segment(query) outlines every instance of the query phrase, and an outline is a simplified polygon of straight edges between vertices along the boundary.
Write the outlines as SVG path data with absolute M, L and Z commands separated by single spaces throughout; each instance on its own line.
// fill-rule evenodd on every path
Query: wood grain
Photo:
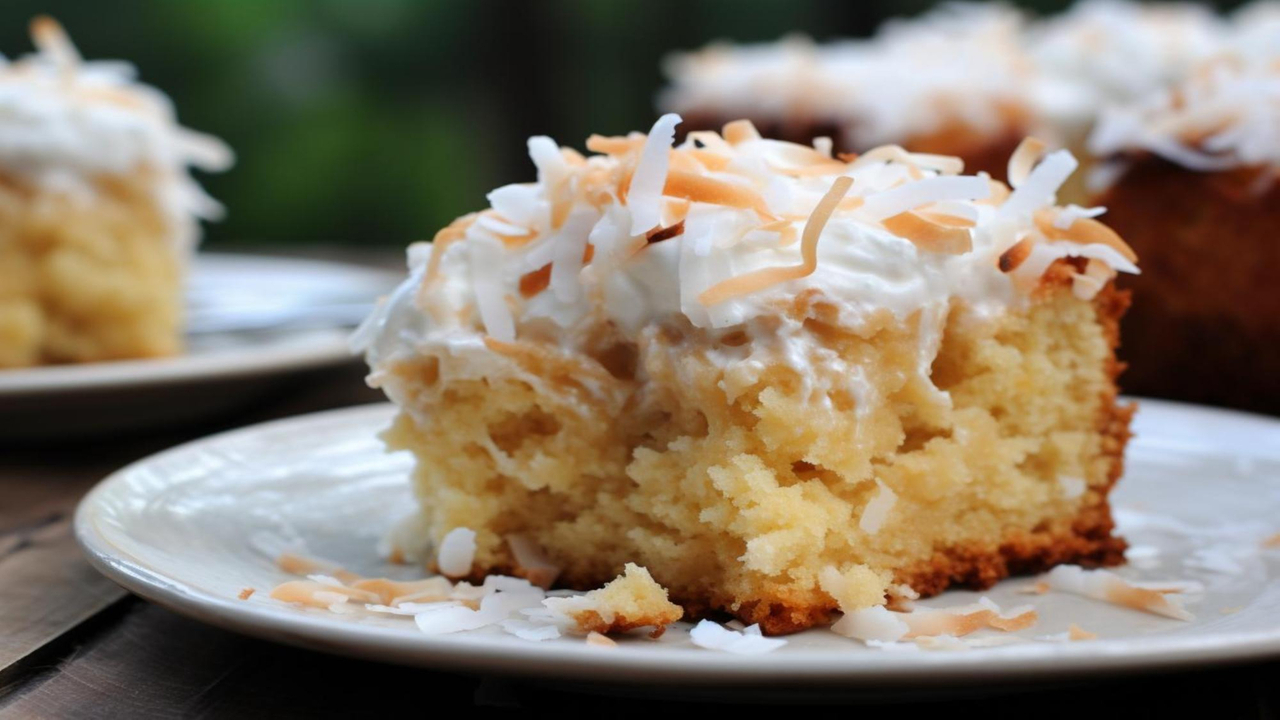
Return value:
M 0 671 L 9 668 L 124 596 L 125 592 L 90 568 L 72 537 L 71 520 L 78 499 L 102 473 L 102 465 L 61 457 L 47 450 L 5 452 L 6 463 L 0 470 L 0 492 L 4 501 L 0 508 Z M 97 454 L 109 463 L 115 459 L 109 451 Z

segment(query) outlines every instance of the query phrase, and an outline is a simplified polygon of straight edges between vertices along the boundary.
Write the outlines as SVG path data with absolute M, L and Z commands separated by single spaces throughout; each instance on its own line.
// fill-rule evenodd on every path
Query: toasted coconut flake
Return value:
M 437 565 L 441 573 L 450 577 L 460 577 L 469 574 L 471 570 L 476 550 L 476 532 L 468 528 L 458 527 L 448 532 L 442 540 L 438 548 L 437 559 Z
M 1265 548 L 1280 548 L 1280 533 L 1276 533 L 1264 539 L 1261 545 Z
M 250 587 L 246 587 L 241 590 L 237 597 L 241 600 L 247 600 L 256 592 L 255 588 Z
M 701 149 L 694 148 L 682 150 L 682 153 L 696 161 L 706 170 L 715 172 L 723 170 L 730 164 L 730 159 L 728 156 Z
M 1066 229 L 1058 227 L 1055 221 L 1059 212 L 1056 208 L 1048 208 L 1037 212 L 1034 216 L 1036 226 L 1047 239 L 1066 241 L 1082 245 L 1098 244 L 1112 248 L 1131 263 L 1138 263 L 1138 257 L 1131 247 L 1121 239 L 1119 235 L 1102 223 L 1091 218 L 1083 217 L 1075 220 Z
M 822 230 L 839 203 L 852 185 L 853 179 L 847 176 L 841 176 L 835 180 L 825 196 L 820 200 L 806 223 L 802 236 L 802 263 L 796 266 L 767 268 L 731 278 L 711 287 L 699 296 L 698 301 L 705 306 L 712 306 L 734 297 L 754 292 L 783 282 L 808 276 L 817 268 L 817 244 Z
M 1086 262 L 1085 271 L 1072 276 L 1072 289 L 1075 296 L 1083 300 L 1092 300 L 1103 287 L 1116 276 L 1116 272 L 1106 263 L 1094 258 L 1088 258 Z
M 617 646 L 616 641 L 598 632 L 593 631 L 586 636 L 585 643 L 588 645 L 600 647 L 613 648 Z
M 441 259 L 449 245 L 464 238 L 467 230 L 479 217 L 479 213 L 471 213 L 456 219 L 446 227 L 437 232 L 432 241 L 430 254 L 422 288 L 427 288 L 438 277 Z
M 404 602 L 432 602 L 448 600 L 453 593 L 453 585 L 446 578 L 437 576 L 417 581 L 396 581 L 385 578 L 364 579 L 351 583 L 351 587 L 371 593 L 377 596 L 378 601 L 386 605 L 395 606 Z
M 942 175 L 954 175 L 963 171 L 963 161 L 955 157 L 924 153 L 912 153 L 897 145 L 884 145 L 872 149 L 860 155 L 842 153 L 837 157 L 850 164 L 850 169 L 876 163 L 895 162 L 904 164 L 914 169 L 924 168 L 936 171 Z
M 1038 613 L 1032 608 L 1018 608 L 1006 615 L 1002 614 L 999 608 L 988 600 L 975 605 L 939 610 L 919 610 L 904 614 L 902 618 L 909 628 L 906 639 L 927 636 L 947 635 L 959 638 L 986 628 L 1009 632 L 1025 629 L 1034 625 L 1038 619 Z
M 378 597 L 371 593 L 333 582 L 323 582 L 311 579 L 290 581 L 283 583 L 272 590 L 269 597 L 283 602 L 300 604 L 308 606 L 329 609 L 334 605 L 351 600 L 359 602 L 374 602 Z
M 663 191 L 664 196 L 680 198 L 695 202 L 754 210 L 763 217 L 772 217 L 764 198 L 752 188 L 703 175 L 675 170 L 668 173 Z
M 550 284 L 552 268 L 552 264 L 548 263 L 537 270 L 532 271 L 521 276 L 518 287 L 521 295 L 526 298 L 530 298 L 535 296 L 547 288 Z
M 885 524 L 897 500 L 897 495 L 886 485 L 881 481 L 877 479 L 878 493 L 868 502 L 861 515 L 859 521 L 859 526 L 862 531 L 870 535 L 876 534 Z
M 638 134 L 628 137 L 610 137 L 593 134 L 586 140 L 586 148 L 593 152 L 608 155 L 625 155 L 637 151 L 644 146 L 644 136 Z
M 41 54 L 53 59 L 54 63 L 60 70 L 69 71 L 81 63 L 81 57 L 75 46 L 60 23 L 48 15 L 39 15 L 31 21 L 29 31 L 36 48 Z
M 1178 620 L 1189 621 L 1194 619 L 1193 615 L 1184 608 L 1175 604 L 1165 595 L 1157 591 L 1136 586 L 1105 570 L 1086 570 L 1078 566 L 1062 565 L 1050 572 L 1044 579 L 1054 589 Z
M 1098 635 L 1094 633 L 1085 630 L 1073 623 L 1068 627 L 1068 639 L 1071 641 L 1084 641 L 1097 639 Z
M 999 256 L 998 265 L 999 269 L 1006 274 L 1014 271 L 1026 261 L 1032 252 L 1033 242 L 1027 238 L 1023 238 Z
M 1033 137 L 1026 137 L 1021 141 L 1008 161 L 1007 176 L 1012 187 L 1017 188 L 1025 181 L 1038 161 L 1044 156 L 1047 150 L 1047 144 Z
M 682 220 L 676 224 L 650 232 L 646 238 L 648 243 L 652 244 L 673 238 L 683 234 L 684 230 L 684 221 Z
M 860 212 L 863 216 L 873 220 L 881 221 L 907 211 L 937 202 L 951 200 L 970 201 L 983 199 L 990 195 L 991 187 L 985 178 L 973 176 L 937 176 L 927 177 L 867 196 Z
M 907 211 L 882 220 L 882 225 L 893 234 L 908 240 L 924 251 L 948 254 L 961 254 L 972 250 L 971 232 L 966 228 L 944 225 L 915 212 Z
M 1046 594 L 1051 590 L 1051 586 L 1047 582 L 1040 580 L 1027 587 L 1022 588 L 1018 592 L 1022 594 L 1042 595 Z
M 344 569 L 335 563 L 325 560 L 306 556 L 286 551 L 277 556 L 276 564 L 279 569 L 287 573 L 304 576 L 320 573 L 336 578 L 339 582 L 348 583 L 360 580 L 359 576 Z
M 517 572 L 534 584 L 544 589 L 549 589 L 561 572 L 561 568 L 555 564 L 545 555 L 540 547 L 526 536 L 517 534 L 505 536 L 506 541 L 517 567 Z
M 1047 155 L 1009 195 L 1000 207 L 1000 215 L 1008 219 L 1021 220 L 1043 207 L 1052 203 L 1058 190 L 1078 166 L 1078 162 L 1071 153 L 1065 150 L 1059 150 Z
M 739 119 L 741 120 L 732 121 L 723 126 L 722 133 L 723 137 L 729 144 L 734 145 L 744 142 L 761 139 L 761 136 L 751 121 L 746 119 Z
M 669 166 L 669 153 L 674 137 L 675 128 L 681 121 L 680 115 L 668 113 L 659 118 L 652 127 L 646 139 L 631 179 L 627 197 L 632 214 L 631 233 L 634 236 L 643 234 L 660 224 L 660 200 L 667 178 Z

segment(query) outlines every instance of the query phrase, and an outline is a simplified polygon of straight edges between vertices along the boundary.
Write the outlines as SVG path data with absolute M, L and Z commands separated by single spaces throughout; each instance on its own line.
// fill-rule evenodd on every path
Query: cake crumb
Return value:
M 586 636 L 585 642 L 589 645 L 603 647 L 615 647 L 618 645 L 614 640 L 599 632 L 593 631 Z
M 604 586 L 587 594 L 561 598 L 549 598 L 543 603 L 547 608 L 570 618 L 581 632 L 606 634 L 623 632 L 642 627 L 654 627 L 649 636 L 656 638 L 662 635 L 668 625 L 683 617 L 683 609 L 669 601 L 667 590 L 657 583 L 646 568 L 628 562 L 622 574 Z
M 239 592 L 238 597 L 241 600 L 247 600 L 255 593 L 255 589 L 250 587 L 246 587 Z

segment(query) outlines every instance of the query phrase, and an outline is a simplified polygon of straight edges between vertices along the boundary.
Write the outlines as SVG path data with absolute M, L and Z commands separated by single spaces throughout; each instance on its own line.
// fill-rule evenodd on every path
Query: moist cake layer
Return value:
M 1128 248 L 1097 222 L 1051 204 L 1054 190 L 1075 167 L 1069 155 L 1026 142 L 1010 163 L 1013 192 L 986 177 L 958 176 L 956 160 L 883 148 L 846 163 L 816 149 L 761 139 L 749 125 L 734 123 L 721 135 L 696 132 L 675 151 L 668 148 L 677 118 L 666 116 L 647 135 L 592 139 L 587 146 L 604 153 L 587 159 L 537 138 L 529 143 L 540 182 L 495 190 L 491 210 L 463 219 L 411 253 L 414 273 L 359 332 L 379 384 L 403 410 L 385 438 L 418 457 L 414 477 L 425 541 L 436 542 L 458 526 L 478 533 L 472 575 L 523 572 L 517 544 L 533 543 L 559 570 L 560 583 L 585 590 L 615 577 L 628 561 L 644 565 L 690 614 L 725 610 L 774 634 L 800 629 L 848 611 L 956 584 L 986 585 L 1010 572 L 1037 570 L 1063 561 L 1118 562 L 1124 542 L 1112 535 L 1106 494 L 1120 472 L 1129 410 L 1116 406 L 1116 324 L 1127 298 L 1109 285 L 1115 268 L 1134 270 Z

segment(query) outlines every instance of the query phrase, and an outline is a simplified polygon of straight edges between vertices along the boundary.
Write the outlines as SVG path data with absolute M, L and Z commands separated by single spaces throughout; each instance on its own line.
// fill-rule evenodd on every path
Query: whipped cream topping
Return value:
M 1089 140 L 1090 152 L 1104 156 L 1146 151 L 1196 171 L 1216 171 L 1243 168 L 1271 168 L 1262 178 L 1268 185 L 1280 168 L 1280 55 L 1273 57 L 1222 56 L 1199 67 L 1189 78 L 1172 89 L 1159 91 L 1136 103 L 1111 108 L 1104 112 Z M 1103 167 L 1103 174 L 1114 175 L 1109 168 Z
M 179 127 L 171 100 L 154 88 L 137 82 L 135 67 L 124 61 L 84 61 L 60 26 L 50 18 L 42 17 L 32 21 L 31 33 L 37 52 L 12 61 L 0 57 L 0 172 L 53 190 L 71 193 L 91 193 L 95 176 L 122 175 L 142 170 L 155 174 L 156 200 L 174 222 L 176 242 L 185 249 L 194 244 L 196 228 L 193 218 L 217 218 L 222 206 L 203 192 L 187 172 L 188 166 L 214 171 L 228 168 L 233 154 L 220 140 Z
M 1027 141 L 1010 162 L 1012 190 L 984 175 L 965 176 L 956 158 L 908 153 L 892 145 L 840 160 L 816 148 L 761 138 L 745 120 L 727 125 L 724 134 L 693 132 L 677 149 L 670 146 L 679 117 L 668 113 L 645 135 L 589 138 L 587 148 L 602 154 L 585 157 L 542 136 L 528 141 L 538 182 L 505 186 L 489 193 L 490 209 L 463 217 L 437 234 L 434 243 L 410 246 L 410 276 L 367 320 L 352 339 L 376 371 L 388 363 L 430 352 L 441 360 L 441 374 L 483 375 L 506 361 L 488 345 L 525 340 L 574 349 L 604 323 L 631 340 L 658 323 L 677 322 L 716 332 L 746 329 L 754 339 L 747 351 L 766 345 L 803 366 L 810 350 L 790 346 L 788 307 L 797 296 L 812 291 L 837 310 L 841 324 L 856 328 L 885 311 L 903 320 L 919 312 L 922 373 L 928 373 L 948 311 L 958 302 L 974 314 L 992 316 L 1026 299 L 1054 260 L 1065 257 L 1089 258 L 1074 287 L 1082 297 L 1091 297 L 1116 271 L 1137 272 L 1132 251 L 1085 210 L 1054 207 L 1055 192 L 1077 165 L 1064 150 L 1044 154 L 1042 144 Z M 775 321 L 774 329 L 754 332 L 766 318 Z
M 660 106 L 677 112 L 749 117 L 776 122 L 825 122 L 841 127 L 849 148 L 888 142 L 907 143 L 953 122 L 979 132 L 1026 130 L 1064 144 L 1083 137 L 1099 112 L 1109 105 L 1134 101 L 1183 79 L 1192 68 L 1222 53 L 1280 55 L 1280 13 L 1274 0 L 1261 0 L 1226 21 L 1202 6 L 1189 3 L 1141 3 L 1124 0 L 1084 0 L 1063 14 L 1033 21 L 1004 4 L 947 3 L 919 17 L 886 22 L 871 39 L 817 45 L 794 37 L 777 43 L 735 46 L 719 43 L 694 53 L 672 55 L 665 67 L 672 84 L 659 99 Z
M 1227 48 L 1227 25 L 1209 9 L 1192 3 L 1141 3 L 1124 0 L 1084 0 L 1062 14 L 1035 24 L 1027 35 L 1026 46 L 1041 76 L 1038 98 L 1041 111 L 1057 122 L 1089 122 L 1106 105 L 1135 100 L 1181 79 L 1194 65 Z
M 780 120 L 807 119 L 838 124 L 845 145 L 861 148 L 926 135 L 954 122 L 979 131 L 997 131 L 1013 124 L 1009 115 L 1025 105 L 1031 73 L 1019 41 L 1024 19 L 1020 13 L 1003 5 L 948 3 L 916 19 L 888 21 L 874 39 L 818 45 L 803 37 L 790 37 L 780 42 L 735 46 L 719 42 L 697 52 L 671 55 L 665 65 L 672 83 L 659 99 L 660 106 L 681 113 L 712 112 L 719 116 L 742 116 Z

